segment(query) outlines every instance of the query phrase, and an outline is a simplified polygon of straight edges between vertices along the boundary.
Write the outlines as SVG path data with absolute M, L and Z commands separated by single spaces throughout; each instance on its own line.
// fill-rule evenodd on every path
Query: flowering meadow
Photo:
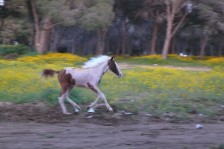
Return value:
M 200 61 L 190 57 L 184 58 L 171 55 L 168 62 L 160 59 L 160 57 L 156 56 L 133 57 L 127 58 L 118 58 L 118 63 L 122 69 L 124 75 L 122 78 L 118 78 L 110 72 L 106 73 L 101 82 L 100 88 L 107 97 L 110 103 L 118 107 L 119 108 L 135 112 L 143 111 L 153 113 L 173 112 L 185 114 L 194 110 L 207 115 L 213 115 L 217 113 L 217 110 L 220 105 L 224 104 L 224 70 L 222 66 L 224 63 L 224 58 L 209 58 Z M 86 58 L 70 54 L 51 53 L 44 55 L 21 57 L 14 60 L 8 60 L 0 59 L 0 101 L 8 101 L 18 103 L 36 101 L 40 101 L 55 105 L 60 92 L 60 87 L 57 80 L 57 77 L 45 79 L 40 77 L 41 71 L 46 68 L 51 68 L 57 70 L 59 70 L 65 67 L 80 67 L 83 62 L 87 60 Z M 80 88 L 75 88 L 71 93 L 71 98 L 79 104 L 89 104 L 95 98 L 95 94 L 89 90 Z
M 56 99 L 60 92 L 59 85 L 57 81 L 57 77 L 52 78 L 47 80 L 40 77 L 41 73 L 43 69 L 48 68 L 59 70 L 65 67 L 71 66 L 72 67 L 86 60 L 87 59 L 75 55 L 69 54 L 51 53 L 46 55 L 30 56 L 22 57 L 15 60 L 6 60 L 0 59 L 0 76 L 1 80 L 0 87 L 0 101 L 10 101 L 18 103 L 22 102 L 26 102 L 40 100 L 46 101 L 51 103 Z M 55 99 L 53 100 L 51 102 L 51 99 Z

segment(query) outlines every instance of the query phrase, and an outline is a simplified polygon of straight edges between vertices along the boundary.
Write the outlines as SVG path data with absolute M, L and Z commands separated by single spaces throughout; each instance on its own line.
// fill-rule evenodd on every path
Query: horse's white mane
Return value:
M 89 68 L 94 67 L 100 64 L 109 60 L 110 58 L 111 57 L 104 55 L 100 55 L 102 56 L 94 57 L 90 58 L 90 60 L 84 63 L 85 64 L 81 67 L 84 68 Z

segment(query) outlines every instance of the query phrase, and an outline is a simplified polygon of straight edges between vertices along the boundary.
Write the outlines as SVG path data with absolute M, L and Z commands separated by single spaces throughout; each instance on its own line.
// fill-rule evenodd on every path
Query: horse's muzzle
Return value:
M 122 74 L 120 74 L 119 73 L 118 78 L 121 78 L 122 76 Z

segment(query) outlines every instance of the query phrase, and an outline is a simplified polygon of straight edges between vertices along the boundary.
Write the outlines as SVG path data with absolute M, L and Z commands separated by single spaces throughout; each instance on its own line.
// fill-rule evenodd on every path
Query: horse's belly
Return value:
M 80 79 L 76 79 L 75 82 L 75 86 L 80 87 L 87 87 L 87 85 L 88 81 Z

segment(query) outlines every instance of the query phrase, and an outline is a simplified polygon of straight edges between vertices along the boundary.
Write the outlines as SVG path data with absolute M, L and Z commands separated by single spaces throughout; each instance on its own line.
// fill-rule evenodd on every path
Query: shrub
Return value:
M 23 45 L 0 45 L 0 55 L 3 56 L 11 54 L 16 54 L 21 55 L 26 53 L 30 50 L 29 49 L 27 46 Z

